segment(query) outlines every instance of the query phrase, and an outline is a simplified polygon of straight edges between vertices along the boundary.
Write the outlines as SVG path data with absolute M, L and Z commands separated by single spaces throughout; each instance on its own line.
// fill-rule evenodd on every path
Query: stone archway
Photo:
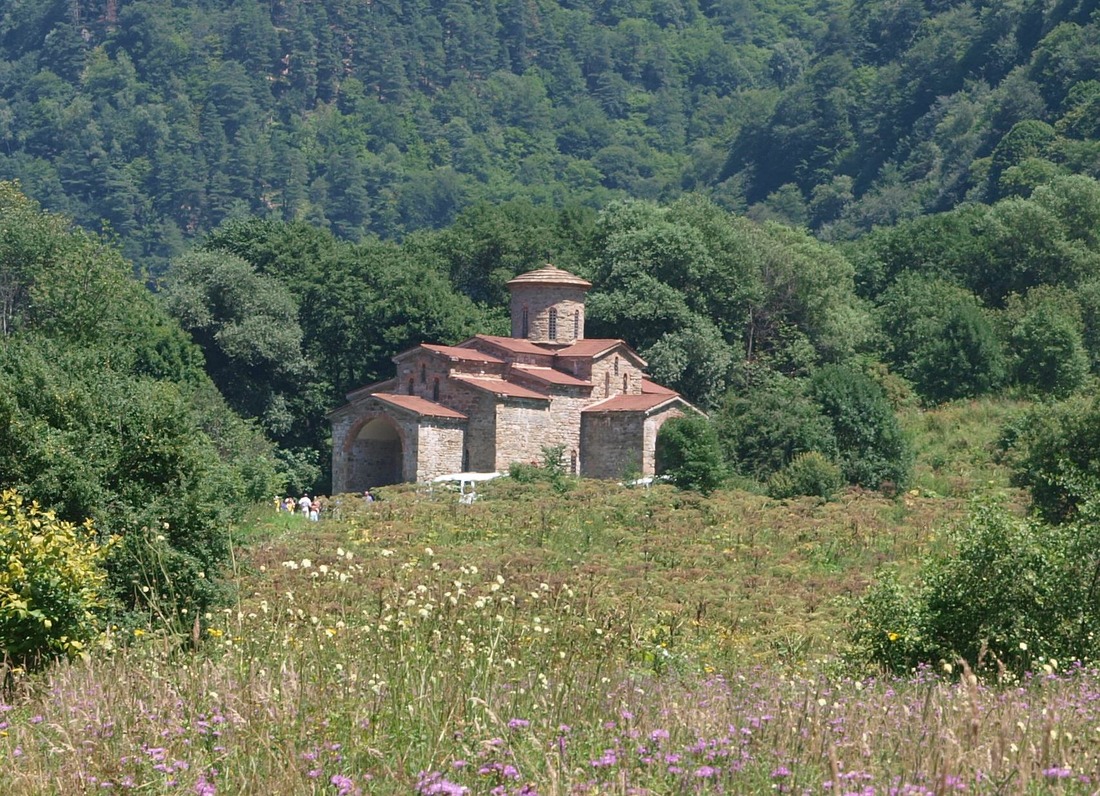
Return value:
M 367 419 L 348 442 L 346 462 L 348 468 L 347 491 L 357 492 L 370 488 L 403 482 L 405 444 L 401 430 L 387 415 L 378 414 Z

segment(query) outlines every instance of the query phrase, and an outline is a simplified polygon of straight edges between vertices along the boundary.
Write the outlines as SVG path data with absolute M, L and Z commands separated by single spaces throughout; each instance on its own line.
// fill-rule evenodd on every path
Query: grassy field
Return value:
M 989 456 L 1000 420 L 1013 406 L 980 404 L 907 417 L 920 454 L 915 487 L 896 499 L 854 490 L 831 502 L 779 502 L 733 489 L 705 498 L 663 486 L 643 490 L 583 481 L 558 494 L 547 484 L 491 483 L 477 502 L 463 506 L 449 490 L 388 489 L 382 502 L 335 501 L 319 524 L 262 510 L 241 530 L 234 571 L 237 603 L 205 618 L 201 640 L 152 628 L 112 632 L 104 642 L 114 650 L 25 679 L 0 700 L 0 793 L 305 794 L 539 794 L 810 793 L 814 794 L 1095 793 L 1100 785 L 1100 691 L 1096 673 L 1058 664 L 1008 688 L 922 670 L 903 680 L 879 677 L 847 656 L 846 623 L 853 602 L 880 565 L 912 573 L 923 555 L 944 545 L 942 530 L 965 514 L 968 497 L 995 491 L 1021 503 Z

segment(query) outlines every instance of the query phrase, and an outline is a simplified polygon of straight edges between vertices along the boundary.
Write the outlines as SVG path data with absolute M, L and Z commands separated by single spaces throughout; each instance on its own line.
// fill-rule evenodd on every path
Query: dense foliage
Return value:
M 90 518 L 101 533 L 122 537 L 109 562 L 112 589 L 124 606 L 146 607 L 152 600 L 160 610 L 202 609 L 218 597 L 217 574 L 228 558 L 228 520 L 248 505 L 273 493 L 277 484 L 276 464 L 269 442 L 230 411 L 202 371 L 202 356 L 132 273 L 115 248 L 99 238 L 70 227 L 64 218 L 43 212 L 10 184 L 0 184 L 0 288 L 5 298 L 4 333 L 0 335 L 0 486 L 14 487 L 56 512 L 59 519 L 78 525 Z
M 862 599 L 855 617 L 857 646 L 875 662 L 902 673 L 920 664 L 945 664 L 951 669 L 961 658 L 974 670 L 1007 671 L 1019 676 L 1052 661 L 1095 661 L 1100 650 L 1094 629 L 1099 620 L 1097 590 L 1100 581 L 1100 551 L 1094 518 L 1078 525 L 1055 526 L 1016 516 L 1002 506 L 981 505 L 953 532 L 954 554 L 935 556 L 925 566 L 922 582 L 913 587 L 901 586 L 895 578 L 885 577 Z
M 26 667 L 44 662 L 58 655 L 87 656 L 86 647 L 100 632 L 102 616 L 107 604 L 106 575 L 102 565 L 110 544 L 99 544 L 91 521 L 79 526 L 60 520 L 51 512 L 42 510 L 35 501 L 29 503 L 13 490 L 3 490 L 0 494 L 0 559 L 6 563 L 0 571 L 0 685 L 6 678 L 5 666 Z
M 673 418 L 664 423 L 658 431 L 656 443 L 656 471 L 681 489 L 693 489 L 705 494 L 711 493 L 721 484 L 723 476 L 722 454 L 713 427 L 701 416 L 694 415 Z
M 361 0 L 234 2 L 219 0 L 17 0 L 0 13 L 0 177 L 20 178 L 34 197 L 91 228 L 104 221 L 121 236 L 126 253 L 154 270 L 227 218 L 251 215 L 305 221 L 349 239 L 402 236 L 417 229 L 447 226 L 472 203 L 526 198 L 538 204 L 599 206 L 622 195 L 667 200 L 686 190 L 706 192 L 728 210 L 805 226 L 837 238 L 970 202 L 1026 197 L 1034 187 L 1066 173 L 1098 175 L 1098 25 L 1089 0 L 982 2 L 830 0 L 810 5 L 783 0 L 724 2 L 671 1 L 486 3 L 436 0 L 390 5 Z

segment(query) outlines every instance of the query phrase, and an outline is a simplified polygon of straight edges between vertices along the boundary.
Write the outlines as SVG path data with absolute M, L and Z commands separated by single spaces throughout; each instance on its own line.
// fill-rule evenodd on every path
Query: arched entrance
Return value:
M 349 468 L 348 491 L 357 492 L 368 488 L 403 482 L 403 447 L 401 433 L 390 418 L 380 415 L 372 418 L 362 425 L 351 444 L 348 459 Z

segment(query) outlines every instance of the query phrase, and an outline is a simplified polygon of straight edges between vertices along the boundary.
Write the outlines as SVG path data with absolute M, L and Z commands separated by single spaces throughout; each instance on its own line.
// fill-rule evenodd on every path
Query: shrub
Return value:
M 1016 356 L 1015 377 L 1020 386 L 1041 394 L 1049 394 L 1059 398 L 1067 397 L 1083 384 L 1089 369 L 1089 363 L 1079 325 L 1074 319 L 1053 309 L 1041 306 L 1027 314 L 1011 332 L 1011 343 Z
M 1096 466 L 1096 452 L 1100 447 L 1100 402 L 1095 398 L 1089 399 L 1077 398 L 1056 405 L 1040 406 L 1024 414 L 1004 431 L 1003 444 L 1010 449 L 1015 485 L 1030 488 L 1033 509 L 1047 522 L 1060 523 L 1073 519 L 1087 502 L 1100 495 L 1100 475 Z
M 671 482 L 682 489 L 689 489 L 708 494 L 720 485 L 725 475 L 722 455 L 715 430 L 707 418 L 697 415 L 691 415 L 673 418 L 664 423 L 658 432 L 656 444 L 656 468 L 659 474 L 667 475 Z
M 0 560 L 6 564 L 0 571 L 0 647 L 7 662 L 17 666 L 26 666 L 58 655 L 83 656 L 86 644 L 98 634 L 97 616 L 105 606 L 106 574 L 102 566 L 107 547 L 96 543 L 94 530 L 90 521 L 81 526 L 58 520 L 52 512 L 42 511 L 34 501 L 28 505 L 15 490 L 5 490 L 0 495 Z
M 860 602 L 853 635 L 858 647 L 874 662 L 899 672 L 922 663 L 952 662 L 962 657 L 975 670 L 1005 668 L 1018 674 L 1031 670 L 1039 659 L 1095 661 L 1100 645 L 1091 630 L 1100 619 L 1097 577 L 1100 573 L 1100 536 L 1092 522 L 1075 527 L 1047 525 L 1038 520 L 1018 517 L 995 503 L 977 507 L 966 521 L 951 534 L 957 552 L 927 561 L 922 584 L 906 590 L 890 575 L 879 581 Z
M 1000 341 L 978 298 L 964 288 L 943 279 L 908 272 L 902 274 L 882 296 L 878 314 L 880 326 L 888 341 L 886 358 L 894 369 L 913 383 L 916 390 L 926 402 L 939 402 L 986 393 L 999 386 L 1005 375 L 1004 355 Z
M 765 376 L 763 384 L 747 384 L 743 390 L 730 393 L 722 407 L 714 414 L 714 423 L 726 461 L 739 473 L 764 480 L 787 466 L 800 452 L 819 451 L 829 459 L 837 455 L 836 441 L 830 423 L 821 410 L 804 392 L 803 381 L 775 375 Z
M 815 496 L 830 500 L 843 484 L 843 477 L 839 466 L 824 455 L 816 451 L 810 451 L 796 456 L 784 469 L 773 475 L 768 484 L 768 495 L 774 498 L 779 499 L 801 496 Z
M 896 489 L 902 489 L 910 478 L 913 458 L 912 450 L 882 389 L 866 374 L 853 368 L 837 365 L 821 367 L 812 377 L 810 392 L 824 414 L 831 422 L 839 453 L 839 460 L 845 480 L 850 483 L 876 489 L 891 485 Z

